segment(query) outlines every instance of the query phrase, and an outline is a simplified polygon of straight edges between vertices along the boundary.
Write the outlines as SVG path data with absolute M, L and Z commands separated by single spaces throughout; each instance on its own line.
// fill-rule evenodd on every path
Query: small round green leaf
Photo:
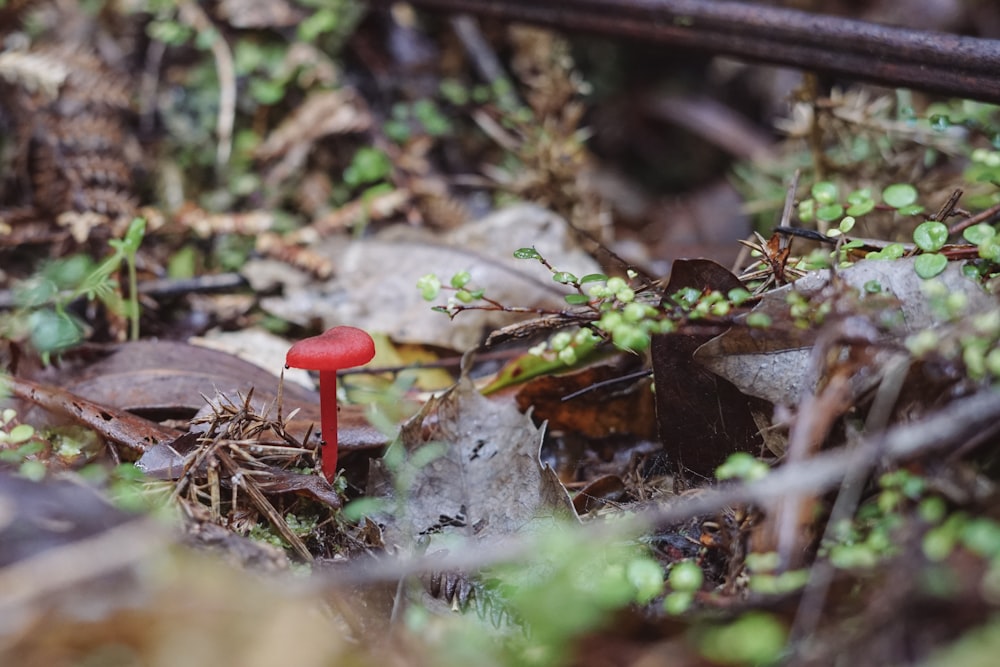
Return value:
M 838 197 L 838 191 L 835 183 L 828 181 L 822 181 L 814 184 L 811 189 L 811 194 L 820 204 L 827 205 L 834 203 Z
M 641 604 L 647 604 L 663 591 L 663 571 L 659 563 L 651 558 L 637 558 L 626 565 L 626 578 L 635 589 L 635 601 Z
M 870 188 L 865 188 L 852 191 L 847 197 L 847 203 L 853 205 L 861 204 L 861 203 L 873 201 Z
M 744 288 L 740 287 L 738 288 L 733 288 L 727 292 L 727 297 L 734 305 L 739 306 L 752 297 L 749 291 Z
M 607 281 L 608 277 L 607 275 L 599 273 L 592 273 L 584 276 L 579 280 L 580 284 L 588 283 L 593 282 L 598 282 Z
M 922 278 L 927 279 L 935 277 L 945 270 L 948 262 L 947 258 L 943 255 L 936 253 L 925 253 L 916 257 L 914 264 L 914 268 L 917 274 Z
M 585 304 L 589 302 L 589 297 L 585 295 L 581 294 L 569 294 L 564 297 L 566 302 L 571 305 L 581 305 Z
M 981 258 L 995 262 L 1000 261 L 1000 238 L 995 236 L 993 237 L 987 238 L 978 244 L 978 253 Z
M 913 235 L 914 241 L 919 248 L 926 252 L 935 252 L 941 249 L 947 241 L 948 235 L 948 228 L 942 223 L 938 221 L 925 221 L 918 226 L 914 231 Z
M 416 286 L 421 292 L 422 298 L 428 301 L 434 300 L 438 296 L 441 287 L 441 283 L 438 277 L 433 274 L 428 274 L 419 278 Z
M 819 208 L 816 212 L 816 217 L 820 220 L 826 222 L 832 222 L 841 218 L 844 213 L 843 207 L 839 204 L 830 204 Z
M 9 441 L 13 444 L 19 444 L 27 441 L 35 435 L 35 431 L 34 427 L 28 424 L 19 424 L 9 431 Z
M 453 275 L 450 281 L 451 286 L 457 289 L 465 286 L 471 279 L 470 273 L 466 271 L 459 271 Z
M 813 199 L 808 199 L 799 203 L 798 208 L 798 216 L 801 221 L 805 223 L 811 222 L 815 218 L 816 201 Z
M 916 202 L 918 194 L 916 188 L 909 184 L 905 183 L 899 183 L 888 186 L 884 189 L 882 195 L 883 199 L 887 205 L 897 209 L 911 205 Z
M 552 279 L 556 282 L 563 284 L 577 283 L 577 277 L 572 273 L 562 271 L 564 272 L 557 272 L 553 274 Z
M 525 248 L 520 248 L 514 252 L 513 256 L 518 259 L 541 259 L 541 256 L 534 248 L 529 247 Z
M 859 217 L 865 215 L 873 210 L 875 206 L 874 200 L 869 199 L 849 206 L 846 211 L 848 215 Z
M 916 216 L 922 214 L 925 210 L 923 206 L 918 204 L 913 204 L 896 209 L 898 214 L 904 216 Z
M 996 236 L 996 229 L 990 225 L 983 223 L 979 223 L 963 230 L 963 237 L 970 243 L 978 245 Z
M 680 591 L 693 592 L 700 589 L 704 581 L 704 574 L 700 566 L 690 560 L 685 560 L 675 564 L 671 570 L 669 577 L 669 582 L 673 591 Z

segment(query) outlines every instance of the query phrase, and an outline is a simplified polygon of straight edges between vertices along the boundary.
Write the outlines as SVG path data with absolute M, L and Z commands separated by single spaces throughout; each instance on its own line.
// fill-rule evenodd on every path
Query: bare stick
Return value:
M 911 30 L 776 7 L 761 6 L 722 0 L 577 0 L 571 3 L 560 0 L 414 0 L 411 4 L 425 9 L 473 14 L 632 39 L 639 39 L 733 56 L 742 59 L 818 71 L 894 87 L 907 87 L 994 102 L 1000 102 L 1000 41 L 934 32 Z

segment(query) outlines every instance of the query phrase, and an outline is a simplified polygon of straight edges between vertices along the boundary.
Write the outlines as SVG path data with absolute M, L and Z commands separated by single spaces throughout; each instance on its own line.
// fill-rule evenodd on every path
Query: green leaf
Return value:
M 816 201 L 813 199 L 808 199 L 799 203 L 798 208 L 798 216 L 801 221 L 805 223 L 811 222 L 815 218 Z
M 330 32 L 337 28 L 340 21 L 337 12 L 330 9 L 321 9 L 298 24 L 297 33 L 300 41 L 311 43 L 318 37 L 324 33 Z
M 897 209 L 897 213 L 904 216 L 914 216 L 922 214 L 925 210 L 923 206 L 918 204 L 911 204 L 911 205 L 902 207 Z
M 838 197 L 838 190 L 835 183 L 828 181 L 822 181 L 814 184 L 811 189 L 811 194 L 820 204 L 827 205 L 834 203 Z
M 852 191 L 847 197 L 848 204 L 855 205 L 861 204 L 867 202 L 873 202 L 872 194 L 870 188 L 865 188 Z
M 561 271 L 553 274 L 552 279 L 556 282 L 563 284 L 568 284 L 577 283 L 577 277 L 573 274 L 569 272 Z
M 457 289 L 465 286 L 471 279 L 470 273 L 466 271 L 459 271 L 453 275 L 450 281 L 451 286 Z
M 727 297 L 734 305 L 739 306 L 752 297 L 749 291 L 741 287 L 739 288 L 734 288 L 728 291 Z
M 250 81 L 249 88 L 249 94 L 254 100 L 263 105 L 273 105 L 281 101 L 285 94 L 285 86 L 283 82 L 258 78 L 255 78 Z
M 440 291 L 441 285 L 440 279 L 435 274 L 428 274 L 419 278 L 416 285 L 421 292 L 422 298 L 428 301 L 435 299 L 438 295 Z
M 983 223 L 979 223 L 971 227 L 967 228 L 963 231 L 963 237 L 971 244 L 979 245 L 996 236 L 996 229 L 990 225 Z
M 571 305 L 581 305 L 585 304 L 589 302 L 589 297 L 585 295 L 581 294 L 569 294 L 564 297 L 566 302 Z
M 925 221 L 915 228 L 913 235 L 914 241 L 919 248 L 926 252 L 935 252 L 941 249 L 947 241 L 948 235 L 948 228 L 942 223 L 938 221 Z
M 878 251 L 871 252 L 866 255 L 866 259 L 892 260 L 901 258 L 905 252 L 905 247 L 898 243 L 893 243 Z
M 370 147 L 362 147 L 355 154 L 350 165 L 344 170 L 344 181 L 349 185 L 354 186 L 376 182 L 385 178 L 391 173 L 392 164 L 388 156 L 380 150 Z
M 700 589 L 704 581 L 704 574 L 700 566 L 690 560 L 684 560 L 675 564 L 672 568 L 668 579 L 672 589 L 676 591 L 682 591 L 693 592 Z
M 32 312 L 28 317 L 31 341 L 36 350 L 43 352 L 55 352 L 73 346 L 82 339 L 83 331 L 82 325 L 70 315 L 47 309 L 40 309 Z
M 605 281 L 609 278 L 607 275 L 599 273 L 594 273 L 592 274 L 588 274 L 579 279 L 579 283 L 583 284 L 591 282 L 596 282 Z
M 898 183 L 886 187 L 883 191 L 882 196 L 886 204 L 897 209 L 908 206 L 916 202 L 918 194 L 916 188 L 909 184 L 905 183 Z
M 746 322 L 748 326 L 756 328 L 766 328 L 772 325 L 772 318 L 767 313 L 761 312 L 753 312 L 747 315 Z
M 827 222 L 832 222 L 841 218 L 844 213 L 843 207 L 839 204 L 831 204 L 829 205 L 823 206 L 816 211 L 816 217 L 820 220 Z
M 518 259 L 541 259 L 541 255 L 533 248 L 520 248 L 514 252 L 513 256 Z
M 847 208 L 846 213 L 851 216 L 860 217 L 872 211 L 875 206 L 874 200 L 869 199 L 858 203 L 853 204 Z
M 914 268 L 918 276 L 925 279 L 932 278 L 938 275 L 944 271 L 948 262 L 947 257 L 937 253 L 926 253 L 916 257 L 914 264 Z
M 995 262 L 1000 261 L 1000 238 L 995 236 L 984 239 L 985 240 L 978 244 L 978 253 L 981 258 Z

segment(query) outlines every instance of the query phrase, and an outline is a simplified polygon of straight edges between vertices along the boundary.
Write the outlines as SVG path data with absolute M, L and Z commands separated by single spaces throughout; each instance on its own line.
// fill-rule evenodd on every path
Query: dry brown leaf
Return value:
M 270 160 L 285 155 L 295 147 L 301 145 L 310 145 L 320 138 L 329 135 L 365 131 L 370 125 L 372 119 L 362 98 L 351 88 L 345 87 L 335 90 L 328 90 L 313 92 L 266 139 L 255 151 L 255 157 L 262 160 Z

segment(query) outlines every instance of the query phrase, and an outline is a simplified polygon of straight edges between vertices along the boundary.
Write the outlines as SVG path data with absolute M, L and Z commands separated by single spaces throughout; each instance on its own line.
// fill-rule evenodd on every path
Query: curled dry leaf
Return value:
M 307 98 L 280 126 L 276 128 L 258 148 L 254 154 L 258 159 L 269 160 L 282 156 L 299 144 L 310 144 L 327 135 L 363 131 L 371 125 L 371 117 L 362 100 L 353 89 L 345 87 L 339 89 L 311 93 Z
M 831 285 L 831 271 L 825 270 L 811 273 L 793 284 L 767 293 L 753 311 L 768 314 L 773 324 L 767 328 L 735 327 L 701 346 L 694 356 L 699 363 L 731 382 L 743 392 L 777 404 L 795 405 L 804 394 L 813 391 L 814 380 L 810 358 L 818 332 L 816 328 L 799 329 L 792 321 L 786 297 L 793 289 L 808 298 L 817 296 Z M 865 260 L 836 272 L 844 289 L 855 289 L 865 298 L 879 301 L 867 316 L 886 332 L 884 342 L 897 343 L 907 334 L 934 326 L 937 322 L 931 301 L 922 290 L 923 280 L 915 274 L 912 258 L 891 261 Z M 945 271 L 937 277 L 950 293 L 962 293 L 967 299 L 966 315 L 998 307 L 997 297 L 962 275 L 960 263 L 951 261 Z M 882 358 L 865 365 L 871 369 L 883 367 L 892 353 L 886 347 Z M 877 379 L 870 375 L 855 382 L 854 392 L 862 390 Z M 877 286 L 881 289 L 878 293 L 867 295 Z

